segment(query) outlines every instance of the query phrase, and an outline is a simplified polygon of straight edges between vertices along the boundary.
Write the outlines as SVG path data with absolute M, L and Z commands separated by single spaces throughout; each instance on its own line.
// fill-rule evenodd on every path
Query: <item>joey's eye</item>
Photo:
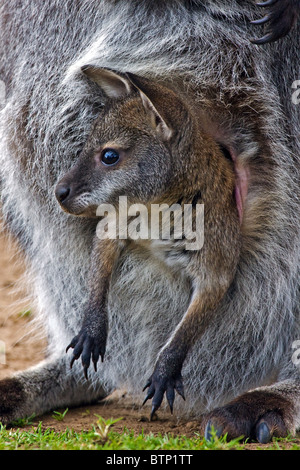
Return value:
M 108 165 L 113 165 L 117 163 L 119 161 L 120 157 L 119 153 L 116 150 L 112 149 L 104 149 L 101 154 L 101 160 L 103 164 Z

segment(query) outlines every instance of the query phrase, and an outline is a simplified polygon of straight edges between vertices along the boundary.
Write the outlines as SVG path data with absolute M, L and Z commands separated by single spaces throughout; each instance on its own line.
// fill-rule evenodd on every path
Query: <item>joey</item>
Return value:
M 95 235 L 91 260 L 89 300 L 86 307 L 81 330 L 73 339 L 68 347 L 74 348 L 71 364 L 81 356 L 86 378 L 91 358 L 95 367 L 99 358 L 104 359 L 109 321 L 107 307 L 107 299 L 112 272 L 121 251 L 129 249 L 132 244 L 138 245 L 138 249 L 151 251 L 150 264 L 153 258 L 160 256 L 167 269 L 180 271 L 190 284 L 190 303 L 180 322 L 159 354 L 152 374 L 145 386 L 148 390 L 145 401 L 152 398 L 151 418 L 159 407 L 165 394 L 172 411 L 175 390 L 184 398 L 183 381 L 181 371 L 185 358 L 195 343 L 202 335 L 218 304 L 228 289 L 234 277 L 240 250 L 240 222 L 234 193 L 235 181 L 233 163 L 220 145 L 203 130 L 195 108 L 188 104 L 171 89 L 133 74 L 120 74 L 110 70 L 85 66 L 82 72 L 99 85 L 106 96 L 105 108 L 95 124 L 83 150 L 75 165 L 59 182 L 56 189 L 56 196 L 63 209 L 71 214 L 79 216 L 96 214 L 95 209 L 101 204 L 113 204 L 118 213 L 118 198 L 125 195 L 132 204 L 144 204 L 150 213 L 151 205 L 156 204 L 178 205 L 182 209 L 189 204 L 192 209 L 190 213 L 192 225 L 196 225 L 196 205 L 204 204 L 204 245 L 191 251 L 183 244 L 189 233 L 183 231 L 182 237 L 177 239 L 171 234 L 171 238 L 157 240 L 109 239 L 99 240 Z

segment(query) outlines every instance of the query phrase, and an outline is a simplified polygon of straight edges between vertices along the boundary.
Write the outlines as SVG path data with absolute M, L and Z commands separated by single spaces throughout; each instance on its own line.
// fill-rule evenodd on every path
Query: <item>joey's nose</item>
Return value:
M 56 188 L 55 193 L 56 197 L 61 204 L 63 204 L 66 200 L 68 197 L 70 193 L 70 188 L 68 185 L 64 184 L 58 184 Z

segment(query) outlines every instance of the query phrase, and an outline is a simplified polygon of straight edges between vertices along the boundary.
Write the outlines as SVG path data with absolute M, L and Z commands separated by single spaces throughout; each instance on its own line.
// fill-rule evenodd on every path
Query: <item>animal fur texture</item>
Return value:
M 152 398 L 151 417 L 159 407 L 165 394 L 172 411 L 176 391 L 184 398 L 181 370 L 187 355 L 212 319 L 219 303 L 229 288 L 235 275 L 240 249 L 240 220 L 235 194 L 236 180 L 233 161 L 222 147 L 203 131 L 200 116 L 202 109 L 180 97 L 177 91 L 132 74 L 124 76 L 108 70 L 94 67 L 84 69 L 104 92 L 106 102 L 74 167 L 59 181 L 55 192 L 62 209 L 74 215 L 91 217 L 112 207 L 111 216 L 118 213 L 118 219 L 126 217 L 126 227 L 119 221 L 117 233 L 101 235 L 101 227 L 109 223 L 105 218 L 98 224 L 91 259 L 89 284 L 90 288 L 89 300 L 85 310 L 82 328 L 69 345 L 74 349 L 72 363 L 81 356 L 85 376 L 92 358 L 95 368 L 99 357 L 103 360 L 110 320 L 108 315 L 110 282 L 119 256 L 128 256 L 134 250 L 135 256 L 145 258 L 149 266 L 154 264 L 166 276 L 178 275 L 189 283 L 190 299 L 187 310 L 182 312 L 182 318 L 159 353 L 153 374 L 147 383 L 147 400 Z M 120 198 L 125 196 L 141 215 L 130 222 Z M 138 223 L 140 230 L 139 236 L 130 229 L 133 223 Z M 162 223 L 154 214 L 161 207 Z M 198 223 L 203 208 L 203 227 Z M 157 237 L 152 231 L 156 224 Z
M 230 148 L 239 176 L 247 182 L 243 202 L 242 249 L 234 282 L 200 341 L 195 344 L 183 367 L 186 401 L 175 401 L 174 412 L 186 415 L 212 412 L 212 419 L 223 429 L 234 423 L 233 435 L 241 430 L 237 423 L 244 405 L 250 396 L 253 410 L 247 418 L 255 424 L 268 408 L 265 397 L 276 397 L 272 410 L 282 404 L 283 430 L 293 432 L 300 424 L 300 388 L 299 370 L 292 361 L 293 342 L 300 339 L 299 298 L 299 108 L 292 101 L 292 83 L 300 77 L 298 67 L 300 35 L 297 25 L 286 38 L 261 46 L 251 43 L 250 38 L 257 35 L 258 26 L 249 23 L 261 15 L 255 3 L 250 1 L 170 0 L 160 1 L 76 0 L 17 1 L 0 0 L 0 45 L 1 50 L 0 77 L 6 84 L 6 106 L 1 112 L 1 137 L 0 168 L 2 207 L 7 224 L 26 253 L 30 283 L 37 316 L 47 330 L 48 342 L 47 359 L 33 368 L 0 383 L 0 420 L 5 422 L 34 412 L 40 414 L 52 408 L 91 402 L 121 385 L 142 399 L 141 390 L 151 373 L 158 352 L 178 323 L 189 299 L 189 289 L 180 277 L 169 277 L 133 253 L 121 259 L 113 278 L 109 301 L 110 331 L 105 361 L 87 383 L 83 377 L 80 363 L 71 370 L 65 348 L 81 326 L 82 309 L 88 293 L 86 281 L 89 269 L 89 256 L 96 223 L 94 219 L 81 219 L 63 213 L 57 204 L 54 192 L 56 184 L 75 162 L 103 105 L 103 98 L 98 88 L 82 75 L 81 67 L 88 64 L 141 75 L 162 83 L 179 83 L 202 108 L 210 135 Z M 226 404 L 240 395 L 247 398 L 232 405 L 229 412 Z M 245 393 L 256 387 L 257 392 Z

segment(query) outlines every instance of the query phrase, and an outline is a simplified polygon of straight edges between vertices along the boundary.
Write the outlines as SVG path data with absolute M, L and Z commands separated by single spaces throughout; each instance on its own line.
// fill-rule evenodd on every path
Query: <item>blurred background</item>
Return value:
M 44 356 L 44 349 L 45 343 L 43 331 L 37 329 L 32 325 L 33 314 L 29 299 L 27 297 L 25 285 L 25 272 L 24 261 L 18 249 L 17 245 L 8 235 L 3 229 L 3 226 L 0 220 L 0 379 L 6 377 L 19 370 L 23 370 L 40 361 Z

